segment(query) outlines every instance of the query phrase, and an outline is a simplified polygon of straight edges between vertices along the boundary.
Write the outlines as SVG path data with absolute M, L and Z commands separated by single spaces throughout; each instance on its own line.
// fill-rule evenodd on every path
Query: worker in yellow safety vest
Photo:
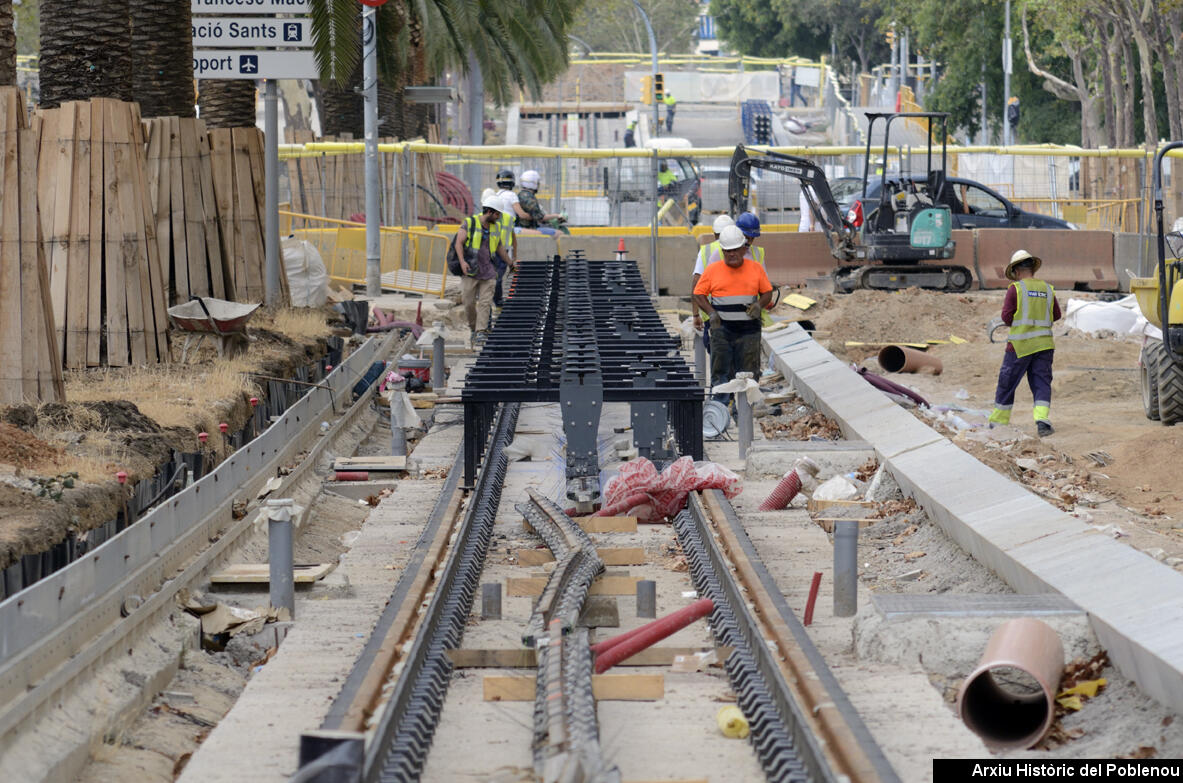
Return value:
M 667 133 L 672 133 L 672 126 L 676 109 L 676 100 L 672 94 L 667 91 L 662 99 L 666 107 L 665 126 Z
M 1039 436 L 1044 437 L 1055 433 L 1049 420 L 1054 352 L 1052 324 L 1062 316 L 1052 285 L 1034 277 L 1043 261 L 1024 250 L 1018 250 L 1013 254 L 1004 274 L 1012 282 L 1006 291 L 1001 314 L 1002 321 L 1010 327 L 1007 343 L 996 389 L 994 409 L 989 418 L 991 426 L 1009 424 L 1016 391 L 1023 378 L 1027 378 L 1034 400 L 1033 415 Z

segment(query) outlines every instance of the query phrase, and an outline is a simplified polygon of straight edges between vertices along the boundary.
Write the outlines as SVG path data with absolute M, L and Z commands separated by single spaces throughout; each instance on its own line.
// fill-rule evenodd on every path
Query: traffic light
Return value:
M 755 143 L 760 144 L 770 144 L 772 140 L 771 123 L 771 119 L 769 115 L 759 115 L 754 118 L 754 133 Z
M 654 101 L 660 103 L 664 97 L 664 83 L 663 74 L 660 73 L 653 76 L 653 87 Z
M 647 105 L 653 104 L 653 76 L 641 76 L 641 102 Z
M 889 47 L 894 47 L 895 43 L 895 32 L 894 28 L 889 28 L 886 32 L 886 41 Z

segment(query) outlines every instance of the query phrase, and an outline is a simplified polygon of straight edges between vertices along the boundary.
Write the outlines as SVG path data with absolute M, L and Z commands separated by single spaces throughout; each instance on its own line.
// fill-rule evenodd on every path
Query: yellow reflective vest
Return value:
M 480 221 L 480 215 L 473 215 L 466 219 L 465 228 L 466 234 L 465 245 L 472 250 L 479 250 L 482 243 L 483 226 Z M 495 255 L 498 247 L 503 241 L 503 226 L 499 219 L 489 230 L 489 250 L 490 256 Z
M 1011 287 L 1016 289 L 1016 311 L 1008 335 L 1008 342 L 1013 346 L 1016 356 L 1021 357 L 1042 351 L 1054 349 L 1052 326 L 1054 315 L 1054 287 L 1047 282 L 1033 278 L 1029 278 L 1011 283 Z

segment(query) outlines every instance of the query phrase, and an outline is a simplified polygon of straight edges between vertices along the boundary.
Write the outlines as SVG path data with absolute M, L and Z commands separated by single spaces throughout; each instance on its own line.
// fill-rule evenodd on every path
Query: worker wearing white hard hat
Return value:
M 707 241 L 707 236 L 703 236 L 704 243 L 699 248 L 694 269 L 691 280 L 691 288 L 692 292 L 699 279 L 706 264 L 706 260 L 714 251 L 720 251 L 719 240 L 720 233 L 727 227 L 734 225 L 734 220 L 727 214 L 719 214 L 712 223 L 713 240 Z M 700 329 L 703 325 L 702 312 L 693 307 L 693 324 L 696 329 Z M 704 340 L 709 347 L 709 339 L 704 334 Z
M 1019 250 L 1013 253 L 1004 273 L 1011 282 L 1005 295 L 1001 315 L 1002 321 L 1010 327 L 1004 356 L 996 388 L 994 409 L 989 418 L 991 426 L 1009 424 L 1017 389 L 1025 376 L 1033 394 L 1033 414 L 1038 436 L 1044 437 L 1055 433 L 1049 419 L 1053 374 L 1054 344 L 1051 325 L 1062 316 L 1052 284 L 1034 277 L 1042 264 L 1041 259 L 1025 250 Z
M 495 195 L 482 199 L 481 212 L 467 218 L 455 236 L 454 247 L 462 269 L 462 301 L 474 344 L 481 344 L 486 338 L 490 324 L 497 273 L 493 258 L 498 257 L 507 268 L 511 263 L 501 233 L 501 218 L 507 211 L 504 202 Z
M 711 369 L 711 387 L 725 383 L 742 370 L 759 376 L 761 323 L 761 313 L 771 302 L 773 289 L 763 267 L 747 256 L 747 239 L 739 226 L 724 227 L 718 239 L 724 262 L 708 265 L 696 284 L 693 292 L 694 304 L 708 314 L 710 323 Z M 725 403 L 729 395 L 723 394 L 715 398 Z
M 523 228 L 543 229 L 549 221 L 566 221 L 566 213 L 545 213 L 538 201 L 537 192 L 540 186 L 540 174 L 534 170 L 526 170 L 520 178 L 520 188 L 517 196 L 520 208 L 524 215 L 518 217 L 518 225 Z

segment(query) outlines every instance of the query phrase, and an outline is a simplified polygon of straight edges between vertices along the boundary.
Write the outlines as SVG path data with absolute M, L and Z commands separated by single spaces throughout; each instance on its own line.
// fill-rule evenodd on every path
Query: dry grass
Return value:
M 331 335 L 333 329 L 326 323 L 326 314 L 324 310 L 315 308 L 284 308 L 270 311 L 262 311 L 252 320 L 251 325 L 276 331 L 298 341 L 319 339 Z
M 243 372 L 246 365 L 254 364 L 241 358 L 202 365 L 160 365 L 152 367 L 122 368 L 66 373 L 66 397 L 73 402 L 108 400 L 128 400 L 164 428 L 177 427 L 205 429 L 215 427 L 227 405 L 258 391 Z

